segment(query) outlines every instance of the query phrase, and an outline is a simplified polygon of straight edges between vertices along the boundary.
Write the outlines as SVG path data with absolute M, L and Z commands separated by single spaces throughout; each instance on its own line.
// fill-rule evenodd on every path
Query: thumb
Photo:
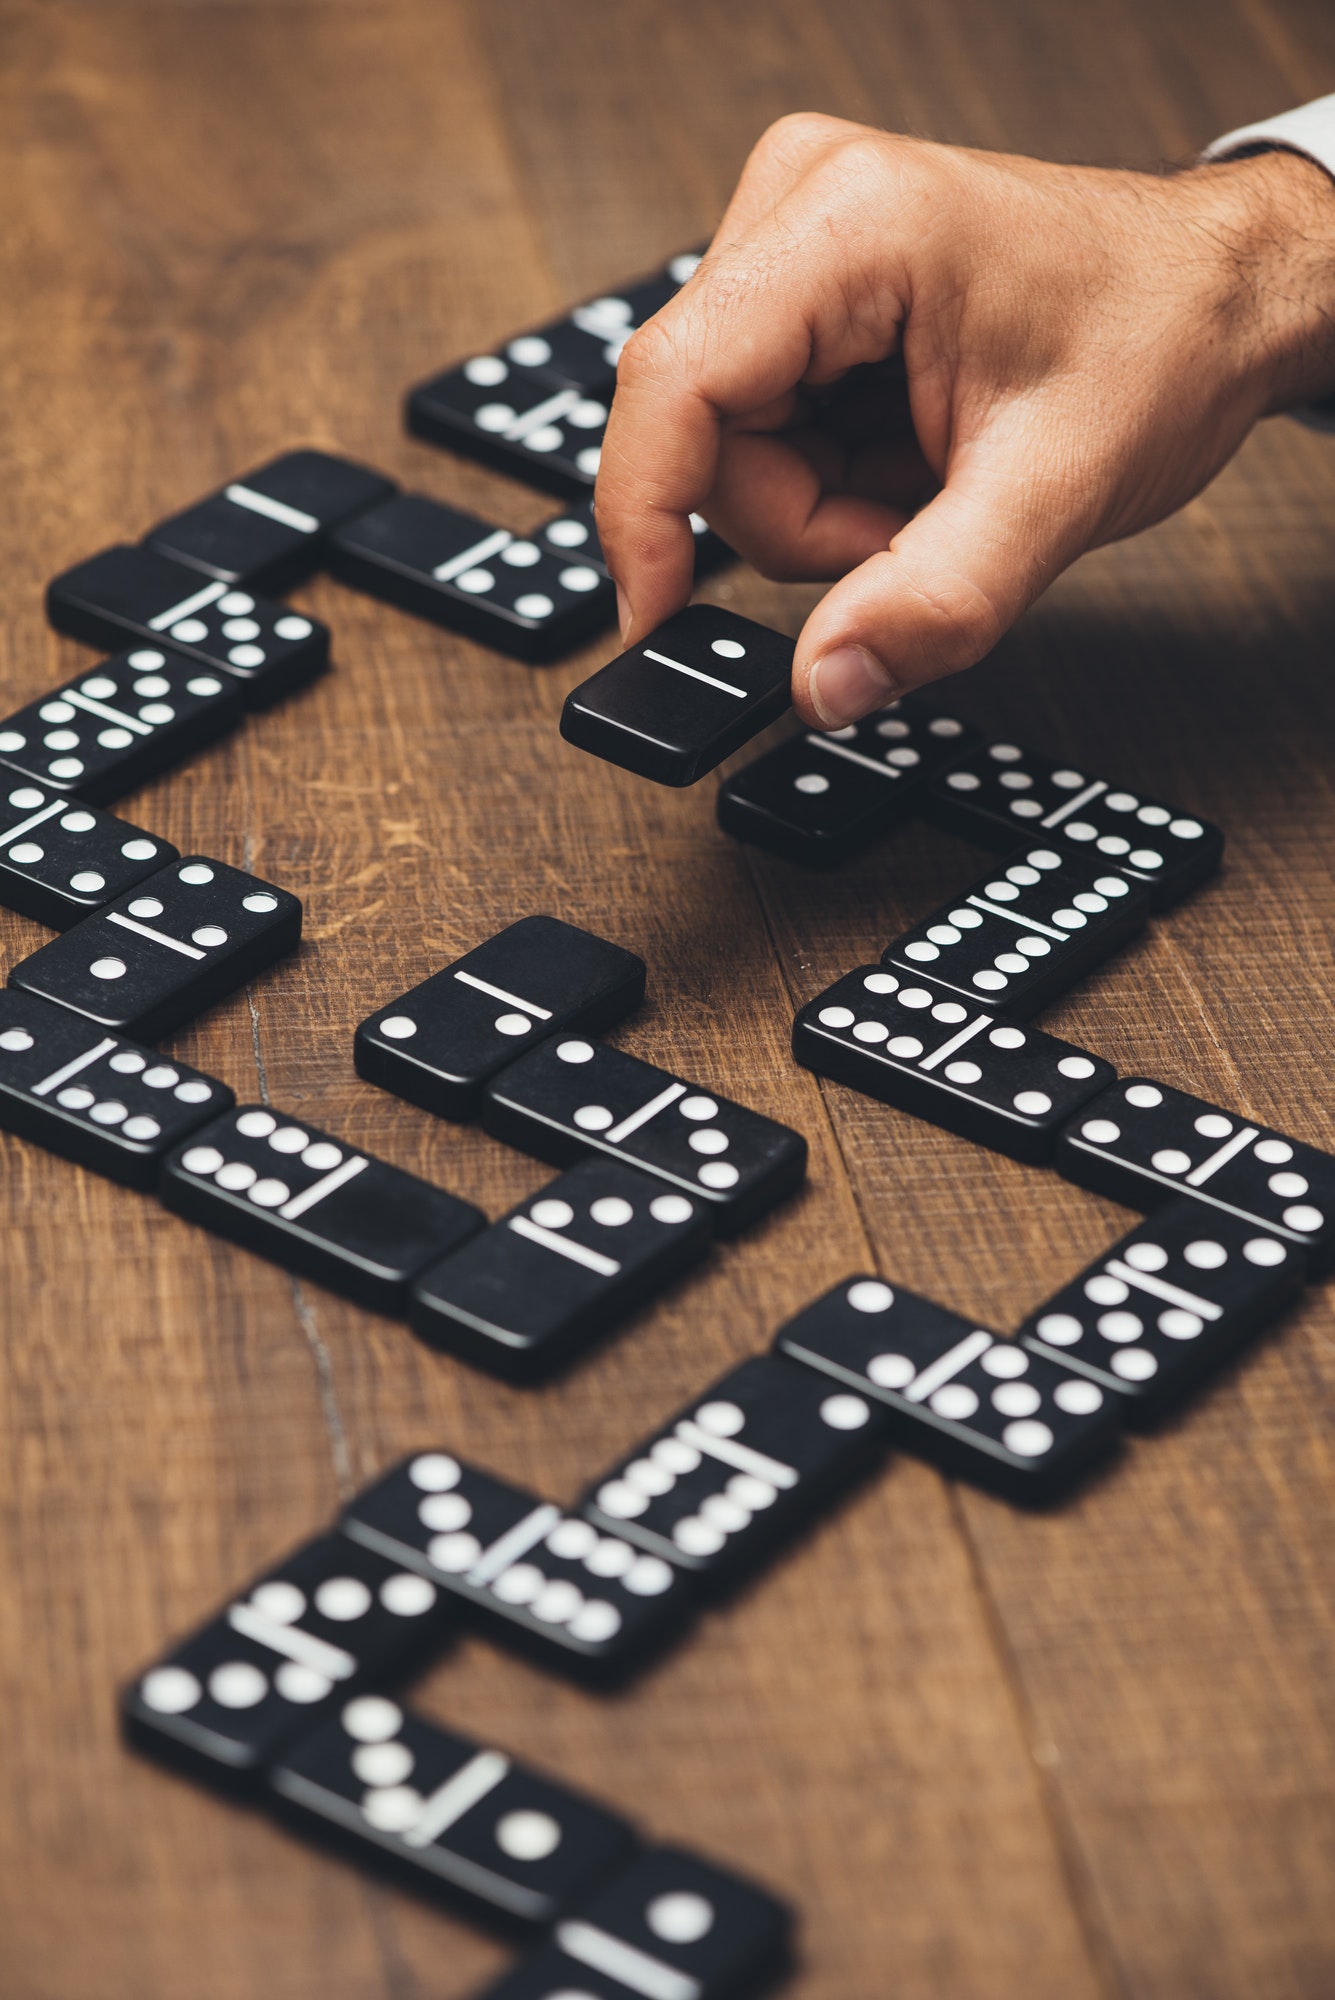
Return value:
M 797 642 L 793 678 L 794 704 L 802 718 L 824 730 L 844 726 L 918 686 L 977 662 L 1085 545 L 1065 483 L 976 461 L 953 472 L 946 486 L 888 545 L 845 576 L 815 608 Z

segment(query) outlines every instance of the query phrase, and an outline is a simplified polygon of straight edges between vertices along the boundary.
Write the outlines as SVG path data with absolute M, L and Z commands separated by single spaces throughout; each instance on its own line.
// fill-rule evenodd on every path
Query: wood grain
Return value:
M 172 840 L 269 873 L 306 901 L 302 953 L 175 1040 L 183 1057 L 497 1210 L 546 1177 L 539 1165 L 364 1087 L 351 1072 L 351 1029 L 368 1009 L 518 913 L 550 907 L 646 954 L 651 1001 L 616 1039 L 800 1126 L 813 1145 L 809 1189 L 553 1388 L 513 1393 L 418 1347 L 403 1329 L 305 1286 L 32 1147 L 0 1140 L 5 1326 L 0 1517 L 0 1990 L 11 2000 L 457 2000 L 506 1960 L 501 1946 L 312 1852 L 265 1821 L 127 1757 L 114 1730 L 115 1686 L 396 1452 L 436 1438 L 559 1496 L 842 1272 L 867 1265 L 1008 1326 L 1109 1239 L 1124 1211 L 812 1079 L 786 1053 L 792 1008 L 972 875 L 973 852 L 913 829 L 825 881 L 719 837 L 709 785 L 670 795 L 577 755 L 555 733 L 561 700 L 600 652 L 534 673 L 321 582 L 299 597 L 336 630 L 336 671 L 124 806 Z M 708 234 L 750 144 L 770 118 L 806 106 L 979 145 L 1145 165 L 1187 156 L 1215 132 L 1335 86 L 1335 16 L 1312 0 L 1134 0 L 1098 13 L 1047 0 L 741 0 L 383 1 L 0 2 L 0 373 L 9 474 L 0 486 L 0 696 L 17 705 L 88 657 L 43 626 L 44 579 L 291 442 L 322 442 L 523 529 L 547 503 L 403 437 L 399 395 L 425 372 Z M 1335 1616 L 1331 1609 L 1335 1317 L 1319 1289 L 1208 1394 L 1064 1509 L 1031 1520 L 902 1458 L 630 1691 L 595 1699 L 470 1641 L 423 1682 L 423 1705 L 791 1893 L 804 1915 L 798 2000 L 1320 2000 L 1335 1990 Z M 1057 1032 L 1334 1145 L 1333 444 L 1273 423 L 1194 507 L 1155 533 L 1083 562 L 956 693 L 974 718 L 1201 809 L 1229 831 L 1226 874 L 1051 1014 Z M 713 597 L 794 631 L 812 595 L 735 571 Z M 7 964 L 43 934 L 0 912 Z

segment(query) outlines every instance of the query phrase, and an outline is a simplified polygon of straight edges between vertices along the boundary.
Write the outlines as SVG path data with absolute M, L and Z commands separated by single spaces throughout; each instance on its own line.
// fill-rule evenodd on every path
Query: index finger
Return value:
M 603 444 L 595 503 L 603 549 L 619 582 L 624 640 L 628 642 L 659 623 L 687 600 L 693 579 L 695 547 L 688 520 L 712 491 L 717 465 L 720 429 L 719 412 L 690 391 L 689 375 L 677 371 L 675 344 L 665 361 L 670 393 L 659 382 L 649 394 L 634 361 L 619 373 L 617 398 Z M 688 321 L 702 287 L 711 290 L 721 254 L 756 227 L 791 187 L 810 159 L 849 131 L 845 122 L 819 114 L 794 114 L 771 125 L 752 149 L 707 253 L 708 263 L 692 276 L 690 301 L 674 301 L 654 318 L 669 320 L 669 341 L 685 310 Z
M 886 251 L 884 207 L 851 188 L 836 147 L 825 152 L 752 228 L 712 249 L 688 285 L 632 337 L 623 352 L 599 470 L 597 501 L 600 538 L 623 598 L 623 637 L 629 644 L 679 609 L 689 595 L 694 569 L 689 514 L 706 510 L 717 474 L 721 436 L 727 423 L 744 418 L 755 429 L 775 429 L 789 419 L 797 386 L 807 379 L 830 379 L 860 362 L 879 359 L 896 343 L 903 316 L 902 279 L 893 245 Z M 828 225 L 833 210 L 842 210 L 838 231 Z
M 623 353 L 602 453 L 596 496 L 599 536 L 623 598 L 623 636 L 630 644 L 686 602 L 693 579 L 694 543 L 689 516 L 705 510 L 717 475 L 722 435 L 728 420 L 745 415 L 758 429 L 779 427 L 793 409 L 793 393 L 809 364 L 812 344 L 805 311 L 743 244 L 702 267 L 689 287 L 634 336 Z
M 617 583 L 623 643 L 632 644 L 688 601 L 694 577 L 694 538 L 688 517 L 699 509 L 714 484 L 721 421 L 710 403 L 695 390 L 689 367 L 667 366 L 667 379 L 642 389 L 628 348 L 621 353 L 616 391 L 602 447 L 595 497 L 596 523 L 605 558 Z

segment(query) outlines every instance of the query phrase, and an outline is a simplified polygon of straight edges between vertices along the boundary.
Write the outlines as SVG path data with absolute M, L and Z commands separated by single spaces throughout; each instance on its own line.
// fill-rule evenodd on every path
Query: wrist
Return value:
M 1220 305 L 1241 385 L 1255 398 L 1257 415 L 1274 414 L 1335 395 L 1335 183 L 1323 168 L 1304 155 L 1277 148 L 1192 169 L 1176 183 L 1187 200 L 1194 224 L 1220 255 L 1223 290 Z

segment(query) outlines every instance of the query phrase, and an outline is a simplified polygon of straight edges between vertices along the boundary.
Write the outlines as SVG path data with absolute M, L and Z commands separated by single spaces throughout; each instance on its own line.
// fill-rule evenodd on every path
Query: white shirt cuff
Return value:
M 1325 170 L 1335 181 L 1335 93 L 1270 118 L 1232 131 L 1210 143 L 1201 156 L 1204 161 L 1218 161 L 1260 151 L 1282 149 L 1303 155 Z M 1321 404 L 1302 407 L 1289 412 L 1298 422 L 1323 431 L 1335 432 L 1335 397 Z
M 1216 140 L 1204 150 L 1204 160 L 1222 160 L 1252 151 L 1285 149 L 1304 155 L 1322 167 L 1335 179 L 1335 93 L 1266 120 L 1237 129 Z

